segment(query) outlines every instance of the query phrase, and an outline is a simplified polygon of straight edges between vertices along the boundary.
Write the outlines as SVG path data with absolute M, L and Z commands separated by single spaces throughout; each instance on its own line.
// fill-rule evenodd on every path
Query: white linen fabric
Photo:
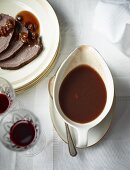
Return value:
M 47 143 L 45 148 L 42 153 L 32 158 L 23 156 L 22 154 L 12 152 L 8 150 L 0 143 L 0 170 L 70 170 L 129 170 L 130 164 L 130 121 L 130 113 L 129 115 L 130 107 L 130 58 L 124 53 L 116 46 L 107 39 L 105 37 L 102 33 L 97 30 L 93 29 L 93 25 L 95 14 L 95 9 L 99 6 L 100 1 L 96 0 L 65 0 L 64 1 L 58 0 L 49 0 L 50 5 L 51 4 L 55 11 L 59 20 L 61 31 L 61 43 L 59 57 L 58 61 L 55 67 L 48 77 L 44 79 L 40 82 L 34 87 L 24 93 L 17 96 L 24 106 L 26 108 L 34 112 L 39 118 L 42 125 L 42 129 L 46 137 Z M 92 147 L 85 149 L 78 149 L 78 155 L 74 158 L 70 157 L 67 146 L 60 138 L 55 131 L 52 124 L 49 112 L 49 105 L 48 82 L 50 77 L 54 75 L 56 71 L 63 61 L 70 53 L 73 50 L 81 44 L 88 44 L 94 46 L 101 54 L 106 61 L 113 75 L 114 80 L 115 84 L 115 90 L 117 98 L 116 103 L 116 107 L 111 127 L 105 137 L 96 145 Z
M 130 0 L 102 0 L 103 2 L 116 4 L 125 4 L 130 2 Z
M 129 35 L 130 37 L 130 1 L 128 0 L 118 0 L 120 1 L 112 0 L 101 0 L 96 7 L 95 11 L 95 15 L 93 25 L 94 23 L 94 29 L 100 32 L 109 40 L 114 43 L 119 43 L 118 46 L 121 50 L 121 46 L 125 54 L 127 54 L 128 57 L 130 57 L 130 45 L 129 47 L 130 40 Z

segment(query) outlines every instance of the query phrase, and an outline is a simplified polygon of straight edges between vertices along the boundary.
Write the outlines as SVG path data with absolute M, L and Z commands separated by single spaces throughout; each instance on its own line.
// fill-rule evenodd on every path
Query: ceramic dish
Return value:
M 11 0 L 1 0 L 0 5 L 0 12 L 3 13 L 8 14 L 14 17 L 21 11 L 26 10 L 32 12 L 38 19 L 40 23 L 40 33 L 42 37 L 44 46 L 44 50 L 43 51 L 37 58 L 27 65 L 20 69 L 11 71 L 9 70 L 4 70 L 0 69 L 0 76 L 5 78 L 6 79 L 11 82 L 14 88 L 18 93 L 30 87 L 43 77 L 50 71 L 51 67 L 54 62 L 58 50 L 60 33 L 59 30 L 59 24 L 56 15 L 54 11 L 47 1 L 43 0 L 37 0 L 39 1 L 34 0 L 28 1 L 19 0 L 19 1 L 15 0 L 9 1 Z
M 73 138 L 74 136 L 75 145 L 80 148 L 84 148 L 85 147 L 90 146 L 98 142 L 104 135 L 108 129 L 109 127 L 113 111 L 114 87 L 113 79 L 110 71 L 107 65 L 103 59 L 103 58 L 97 50 L 90 46 L 86 45 L 81 45 L 81 46 L 75 49 L 64 61 L 61 65 L 56 74 L 53 78 L 49 80 L 48 88 L 50 95 L 53 99 L 53 102 L 50 107 L 51 112 L 52 116 L 52 120 L 57 131 L 59 135 L 65 142 L 65 133 L 60 133 L 62 132 L 58 129 L 64 129 L 66 122 L 70 127 L 71 131 Z M 107 101 L 103 111 L 102 112 L 96 119 L 87 123 L 81 124 L 75 122 L 68 118 L 62 111 L 59 102 L 59 90 L 61 86 L 61 84 L 65 78 L 67 74 L 69 74 L 71 70 L 82 64 L 85 64 L 90 66 L 96 70 L 102 78 L 105 84 L 106 89 L 107 93 Z M 63 122 L 62 127 L 60 123 L 60 122 Z M 58 118 L 62 120 L 57 120 Z M 59 128 L 56 127 L 59 125 Z

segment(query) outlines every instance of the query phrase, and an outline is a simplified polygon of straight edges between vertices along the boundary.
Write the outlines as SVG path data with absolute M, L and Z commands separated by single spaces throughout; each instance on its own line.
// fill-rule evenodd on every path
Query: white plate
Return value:
M 97 125 L 93 128 L 88 131 L 88 147 L 93 145 L 95 144 L 102 139 L 103 136 L 105 135 L 109 128 L 111 123 L 112 118 L 114 111 L 115 106 L 115 102 L 114 102 L 112 107 L 108 115 Z M 65 123 L 61 117 L 60 114 L 58 114 L 54 108 L 53 101 L 51 97 L 50 98 L 50 106 L 49 106 L 51 118 L 53 123 L 53 125 L 56 131 L 62 140 L 67 143 L 67 138 L 66 134 Z M 78 142 L 76 130 L 72 129 L 74 128 L 69 127 L 71 132 L 72 137 L 74 141 L 74 142 L 76 146 Z M 82 147 L 78 146 L 80 147 L 78 148 L 83 148 L 86 146 Z
M 40 25 L 40 33 L 42 37 L 45 49 L 43 51 L 37 58 L 27 65 L 22 68 L 17 70 L 13 70 L 9 71 L 10 70 L 4 70 L 0 69 L 0 76 L 3 77 L 12 83 L 14 89 L 18 89 L 24 86 L 35 79 L 44 72 L 53 59 L 58 48 L 59 42 L 59 38 L 60 34 L 59 29 L 59 24 L 56 16 L 54 11 L 47 1 L 43 0 L 30 0 L 32 1 L 26 0 L 0 0 L 0 13 L 3 13 L 8 14 L 14 17 L 21 11 L 26 10 L 31 12 L 38 18 Z

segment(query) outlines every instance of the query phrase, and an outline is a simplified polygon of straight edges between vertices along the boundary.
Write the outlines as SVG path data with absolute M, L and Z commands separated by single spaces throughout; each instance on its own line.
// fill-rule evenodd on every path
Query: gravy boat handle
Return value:
M 88 146 L 88 133 L 89 129 L 85 128 L 76 128 L 77 132 L 77 145 L 76 146 L 80 148 L 84 148 Z

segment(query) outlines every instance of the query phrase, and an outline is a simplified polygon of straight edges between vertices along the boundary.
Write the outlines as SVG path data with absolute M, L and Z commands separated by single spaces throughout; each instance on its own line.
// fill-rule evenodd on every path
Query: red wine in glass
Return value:
M 5 147 L 13 151 L 17 151 L 19 152 L 24 151 L 23 155 L 24 154 L 27 156 L 33 156 L 37 155 L 42 151 L 45 146 L 45 141 L 44 134 L 41 135 L 41 127 L 40 123 L 38 119 L 33 113 L 28 110 L 24 109 L 17 109 L 15 110 L 13 109 L 3 116 L 2 117 L 0 124 L 0 140 Z
M 34 141 L 35 135 L 35 128 L 31 121 L 25 120 L 22 120 L 18 121 L 11 127 L 10 132 L 10 138 L 11 140 L 16 146 L 21 147 L 25 147 L 32 143 L 33 139 Z
M 10 103 L 8 97 L 4 94 L 0 93 L 0 114 L 4 113 L 9 107 Z

